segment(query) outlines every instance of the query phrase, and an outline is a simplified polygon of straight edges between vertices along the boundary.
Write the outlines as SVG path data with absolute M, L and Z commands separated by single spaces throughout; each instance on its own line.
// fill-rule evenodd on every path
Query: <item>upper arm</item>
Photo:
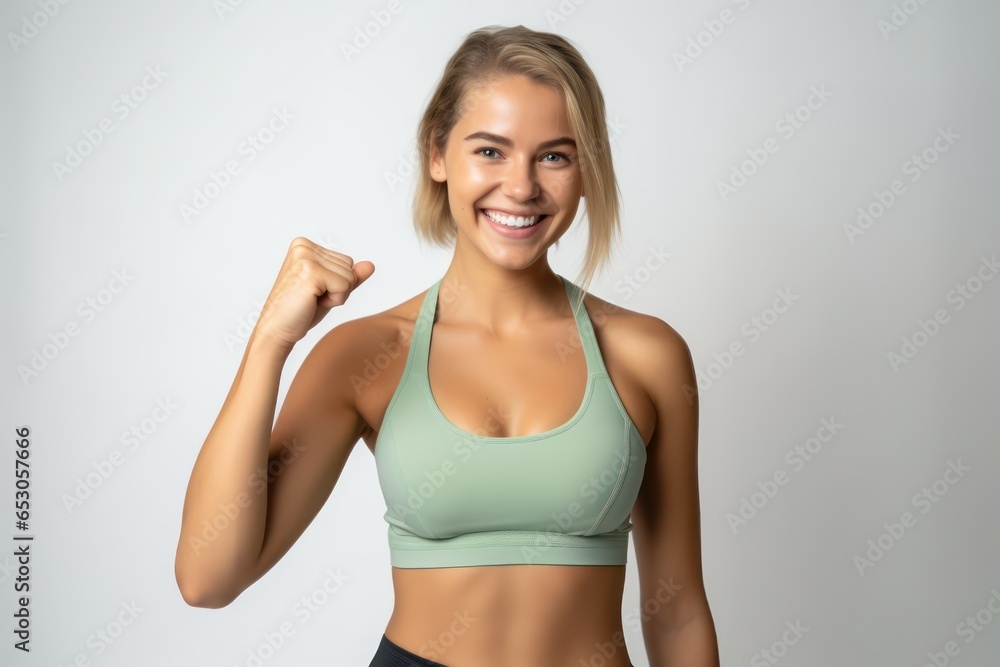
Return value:
M 306 357 L 291 383 L 272 430 L 267 471 L 258 471 L 253 488 L 262 491 L 267 478 L 267 511 L 262 547 L 251 583 L 265 574 L 293 545 L 313 520 L 329 497 L 354 447 L 367 427 L 355 405 L 351 380 L 354 360 L 359 356 L 358 350 L 364 339 L 363 319 L 341 323 L 323 336 Z
M 631 516 L 642 600 L 658 599 L 662 604 L 652 622 L 670 628 L 708 610 L 702 575 L 698 478 L 698 401 L 695 371 L 690 350 L 678 332 L 657 317 L 647 317 L 636 339 L 635 353 L 643 360 L 639 372 L 656 410 L 656 423 L 647 451 L 647 461 L 642 483 Z

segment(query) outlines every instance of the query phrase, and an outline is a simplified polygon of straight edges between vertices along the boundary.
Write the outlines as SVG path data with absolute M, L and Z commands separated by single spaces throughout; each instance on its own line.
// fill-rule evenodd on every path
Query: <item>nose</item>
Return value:
M 540 190 L 535 169 L 535 164 L 531 158 L 511 158 L 505 171 L 501 192 L 513 200 L 526 201 L 539 196 Z

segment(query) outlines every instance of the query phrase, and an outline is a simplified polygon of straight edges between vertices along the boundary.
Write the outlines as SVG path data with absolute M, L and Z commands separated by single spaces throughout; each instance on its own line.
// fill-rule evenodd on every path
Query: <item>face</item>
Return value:
M 452 215 L 457 225 L 456 252 L 478 252 L 497 265 L 512 269 L 520 269 L 531 265 L 568 230 L 576 214 L 583 191 L 577 149 L 565 105 L 559 92 L 519 75 L 490 81 L 469 94 L 471 104 L 450 133 L 443 156 L 433 145 L 430 154 L 430 172 L 435 181 L 446 182 Z

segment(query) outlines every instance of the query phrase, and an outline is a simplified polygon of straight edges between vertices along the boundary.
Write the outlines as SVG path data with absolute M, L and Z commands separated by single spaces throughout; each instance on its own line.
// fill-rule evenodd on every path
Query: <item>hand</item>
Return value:
M 335 306 L 343 305 L 351 293 L 374 273 L 374 264 L 369 261 L 355 262 L 351 257 L 325 248 L 303 237 L 297 237 L 292 241 L 273 287 L 265 302 L 255 328 L 254 335 L 280 347 L 289 350 Z

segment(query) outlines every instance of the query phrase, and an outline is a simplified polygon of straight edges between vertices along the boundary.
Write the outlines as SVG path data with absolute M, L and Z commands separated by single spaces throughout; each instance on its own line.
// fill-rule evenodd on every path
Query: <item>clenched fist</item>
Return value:
M 290 349 L 335 306 L 343 305 L 351 293 L 374 273 L 374 264 L 369 261 L 354 262 L 351 257 L 323 247 L 303 237 L 296 237 L 291 243 L 273 287 L 266 300 L 255 328 L 255 335 L 283 349 Z

